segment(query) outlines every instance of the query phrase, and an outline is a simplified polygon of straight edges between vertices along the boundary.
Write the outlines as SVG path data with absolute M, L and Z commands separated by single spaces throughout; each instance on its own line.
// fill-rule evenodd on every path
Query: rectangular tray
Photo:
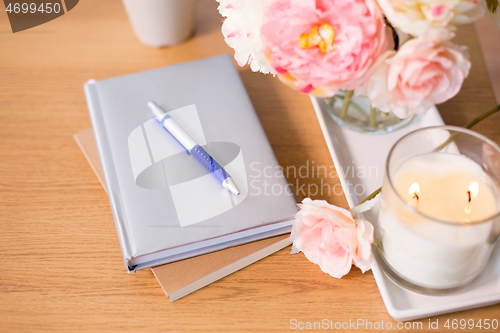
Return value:
M 398 139 L 410 132 L 420 128 L 434 126 L 445 125 L 436 107 L 432 107 L 426 114 L 414 116 L 410 123 L 401 129 L 391 133 L 378 135 L 373 135 L 355 132 L 337 125 L 327 112 L 325 103 L 311 96 L 311 100 L 349 205 L 351 208 L 373 191 L 382 185 L 386 161 L 389 151 Z M 486 268 L 478 279 L 469 287 L 459 292 L 445 296 L 427 296 L 410 291 L 396 284 L 383 272 L 377 263 L 372 270 L 388 313 L 397 321 L 405 321 L 494 304 L 500 302 L 500 244 L 498 240 Z M 369 211 L 364 213 L 365 218 L 377 227 L 378 204 Z

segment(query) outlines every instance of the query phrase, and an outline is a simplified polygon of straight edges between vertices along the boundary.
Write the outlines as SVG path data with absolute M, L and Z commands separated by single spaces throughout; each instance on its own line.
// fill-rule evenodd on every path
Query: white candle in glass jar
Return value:
M 394 188 L 404 202 L 397 198 L 400 202 L 388 202 L 382 199 L 379 220 L 379 239 L 383 248 L 384 259 L 401 275 L 416 284 L 433 288 L 452 288 L 463 283 L 470 276 L 471 271 L 478 271 L 484 263 L 483 257 L 492 249 L 488 244 L 493 224 L 487 220 L 499 212 L 500 198 L 498 187 L 484 172 L 479 165 L 464 156 L 445 153 L 430 153 L 413 157 L 402 163 L 392 178 Z

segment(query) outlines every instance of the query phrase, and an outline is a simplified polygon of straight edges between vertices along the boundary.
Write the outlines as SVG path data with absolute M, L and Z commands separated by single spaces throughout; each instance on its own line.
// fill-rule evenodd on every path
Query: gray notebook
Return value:
M 84 85 L 85 93 L 113 215 L 126 267 L 130 271 L 167 263 L 276 235 L 290 232 L 292 220 L 297 210 L 296 204 L 242 83 L 228 54 L 99 81 L 91 80 Z M 216 179 L 175 141 L 154 118 L 146 103 L 151 100 L 155 101 L 201 146 L 231 175 L 241 192 L 238 197 L 224 189 Z

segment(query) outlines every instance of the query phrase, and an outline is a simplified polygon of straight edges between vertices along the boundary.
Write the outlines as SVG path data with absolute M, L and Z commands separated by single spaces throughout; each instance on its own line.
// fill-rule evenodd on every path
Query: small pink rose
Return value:
M 471 66 L 466 48 L 436 39 L 421 38 L 420 37 L 405 42 L 398 51 L 388 51 L 382 55 L 375 66 L 366 86 L 357 90 L 355 94 L 366 94 L 373 106 L 385 112 L 392 112 L 402 119 L 417 113 L 424 113 L 434 104 L 442 103 L 455 96 L 459 91 L 464 80 L 467 76 Z
M 322 271 L 336 278 L 340 278 L 349 272 L 353 264 L 360 268 L 363 273 L 374 265 L 374 261 L 371 251 L 371 245 L 373 241 L 373 227 L 368 221 L 360 219 L 354 219 L 349 211 L 332 205 L 323 200 L 312 200 L 306 197 L 302 203 L 293 223 L 292 236 L 294 249 L 304 252 L 305 256 L 312 262 L 319 265 Z

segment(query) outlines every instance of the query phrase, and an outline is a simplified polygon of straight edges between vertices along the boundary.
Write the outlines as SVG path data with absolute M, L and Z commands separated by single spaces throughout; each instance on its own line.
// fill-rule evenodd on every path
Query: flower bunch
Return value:
M 300 92 L 320 97 L 331 97 L 341 90 L 367 96 L 373 106 L 385 112 L 392 112 L 402 118 L 427 111 L 431 105 L 444 102 L 457 94 L 470 69 L 470 63 L 467 48 L 450 43 L 457 25 L 473 22 L 486 13 L 486 0 L 219 0 L 219 12 L 225 17 L 222 29 L 226 42 L 235 50 L 235 58 L 241 66 L 248 63 L 253 71 L 276 74 L 281 81 Z

